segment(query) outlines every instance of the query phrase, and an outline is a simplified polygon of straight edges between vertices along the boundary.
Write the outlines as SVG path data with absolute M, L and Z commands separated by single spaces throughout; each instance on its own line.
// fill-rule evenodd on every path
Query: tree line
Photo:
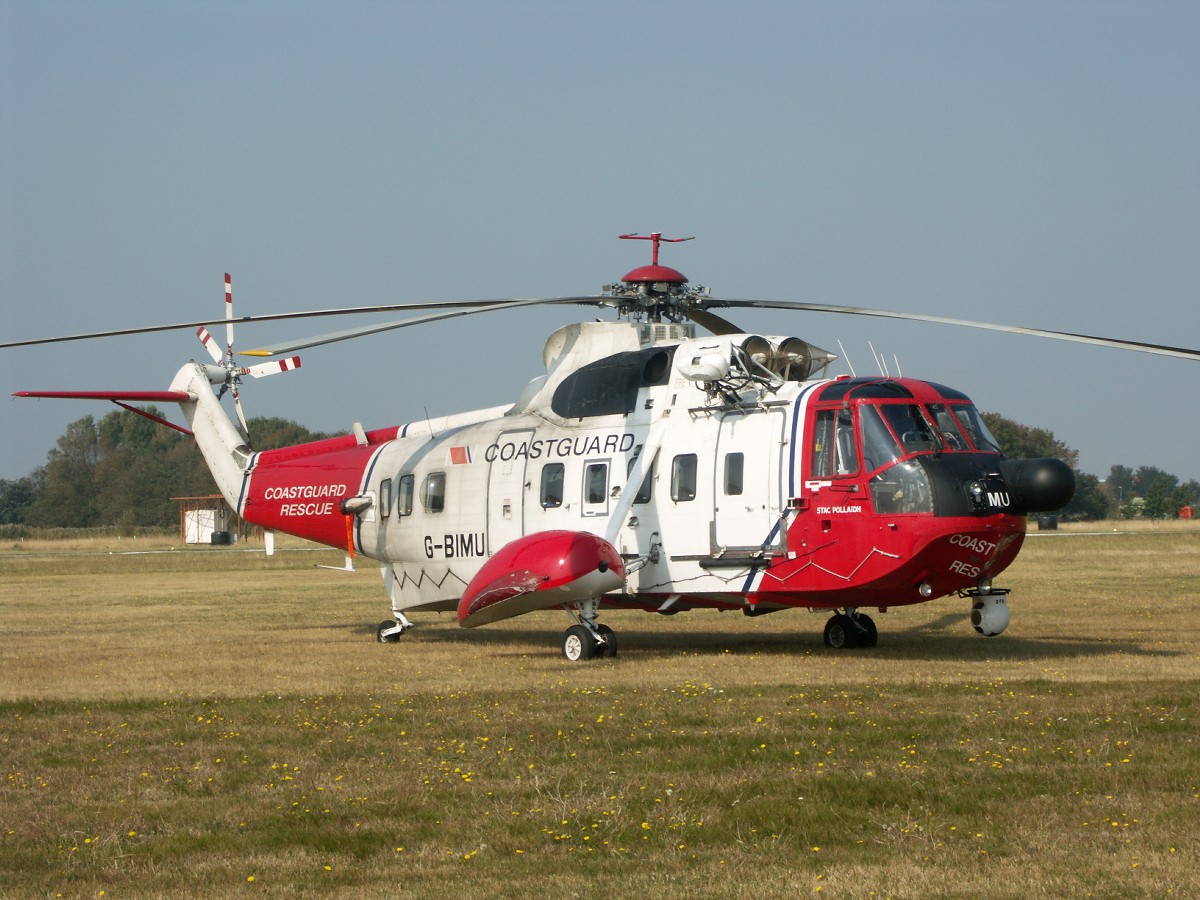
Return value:
M 179 505 L 172 498 L 206 496 L 218 491 L 192 438 L 141 416 L 115 411 L 97 420 L 90 415 L 72 422 L 48 454 L 46 464 L 17 480 L 0 480 L 0 525 L 24 525 L 43 528 L 83 528 L 104 526 L 123 528 L 175 528 L 179 520 Z M 1200 507 L 1200 481 L 1181 482 L 1177 477 L 1152 466 L 1131 467 L 1114 464 L 1105 480 L 1077 470 L 1078 452 L 1055 438 L 1049 430 L 1026 427 L 995 413 L 983 413 L 983 418 L 1007 455 L 1014 458 L 1055 457 L 1066 461 L 1076 473 L 1077 489 L 1073 500 L 1060 514 L 1067 519 L 1088 520 L 1130 517 L 1161 519 L 1176 518 L 1183 507 Z M 247 422 L 258 451 L 329 437 L 286 419 L 257 416 Z
M 97 420 L 89 415 L 70 423 L 43 465 L 22 479 L 0 481 L 0 524 L 20 524 L 42 528 L 175 528 L 179 522 L 179 504 L 171 498 L 209 496 L 218 490 L 192 437 L 138 415 L 114 411 Z M 327 438 L 285 418 L 252 417 L 247 423 L 257 451 Z M 162 415 L 155 407 L 143 407 L 155 415 Z

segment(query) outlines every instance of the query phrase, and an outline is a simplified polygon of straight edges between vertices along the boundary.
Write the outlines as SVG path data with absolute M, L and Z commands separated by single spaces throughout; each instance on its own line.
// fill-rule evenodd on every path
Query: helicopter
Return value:
M 786 301 L 721 299 L 659 261 L 661 245 L 691 240 L 654 233 L 619 236 L 652 244 L 651 260 L 595 294 L 552 298 L 400 304 L 234 318 L 230 277 L 226 274 L 225 346 L 216 340 L 202 321 L 0 344 L 12 346 L 195 327 L 213 362 L 186 362 L 165 391 L 20 391 L 14 396 L 104 399 L 194 436 L 220 492 L 242 520 L 264 528 L 269 553 L 276 530 L 343 550 L 350 569 L 356 556 L 377 561 L 392 615 L 375 629 L 379 643 L 396 643 L 413 625 L 413 613 L 450 612 L 468 629 L 544 609 L 563 608 L 572 620 L 561 640 L 562 655 L 571 662 L 617 655 L 617 634 L 598 618 L 604 610 L 637 609 L 666 616 L 697 609 L 735 610 L 751 617 L 794 608 L 829 611 L 822 642 L 833 649 L 877 646 L 878 628 L 868 612 L 956 596 L 968 602 L 974 631 L 993 638 L 1009 626 L 1009 590 L 994 583 L 1021 551 L 1028 514 L 1058 510 L 1074 495 L 1074 473 L 1061 459 L 1008 459 L 965 392 L 908 376 L 827 376 L 836 355 L 795 336 L 749 334 L 712 310 L 746 308 L 831 312 L 961 325 L 1194 359 L 1200 350 L 877 309 Z M 544 374 L 536 375 L 512 403 L 367 431 L 356 422 L 349 434 L 279 449 L 254 451 L 239 398 L 243 380 L 299 369 L 298 350 L 437 320 L 541 304 L 591 305 L 616 311 L 616 320 L 571 323 L 550 334 L 543 351 Z M 235 362 L 233 323 L 381 311 L 421 312 L 415 317 L 242 351 L 272 361 L 246 367 Z M 177 402 L 187 429 L 132 404 Z M 235 419 L 221 404 L 231 393 Z

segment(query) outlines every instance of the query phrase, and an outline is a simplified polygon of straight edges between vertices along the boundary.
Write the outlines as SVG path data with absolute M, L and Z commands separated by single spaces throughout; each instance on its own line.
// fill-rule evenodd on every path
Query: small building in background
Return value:
M 203 544 L 224 545 L 245 539 L 255 529 L 239 519 L 219 493 L 204 496 L 170 498 L 180 504 L 180 537 L 185 544 Z

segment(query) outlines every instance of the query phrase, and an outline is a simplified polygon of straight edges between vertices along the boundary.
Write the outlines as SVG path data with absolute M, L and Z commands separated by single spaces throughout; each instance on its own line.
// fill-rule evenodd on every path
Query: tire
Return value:
M 878 640 L 878 633 L 876 625 L 872 618 L 864 614 L 857 615 L 857 623 L 862 630 L 858 637 L 857 646 L 868 648 L 873 648 L 877 646 Z
M 590 631 L 582 625 L 575 625 L 568 629 L 563 638 L 562 653 L 567 660 L 574 662 L 592 659 L 596 654 L 598 646 Z
M 396 627 L 396 622 L 389 620 L 385 620 L 378 625 L 377 632 L 377 641 L 384 644 L 391 643 L 398 643 L 401 636 L 399 632 L 389 635 L 384 632 Z
M 824 646 L 837 650 L 846 649 L 856 646 L 857 629 L 851 619 L 844 614 L 839 613 L 832 616 L 828 621 L 824 630 Z
M 616 636 L 612 628 L 602 624 L 597 626 L 597 631 L 604 639 L 605 643 L 597 646 L 597 655 L 607 658 L 612 658 L 616 656 L 618 647 Z

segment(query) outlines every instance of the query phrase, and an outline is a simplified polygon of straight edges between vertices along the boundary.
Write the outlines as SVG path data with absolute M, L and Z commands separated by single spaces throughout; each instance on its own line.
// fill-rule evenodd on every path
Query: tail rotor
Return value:
M 301 367 L 300 357 L 296 356 L 247 367 L 237 365 L 234 358 L 234 342 L 233 309 L 231 277 L 225 272 L 225 306 L 226 344 L 224 350 L 206 327 L 201 326 L 196 333 L 220 371 L 213 372 L 213 384 L 221 383 L 218 395 L 219 399 L 228 391 L 232 392 L 236 414 L 244 436 L 248 437 L 248 428 L 240 398 L 240 387 L 243 376 L 259 378 Z

